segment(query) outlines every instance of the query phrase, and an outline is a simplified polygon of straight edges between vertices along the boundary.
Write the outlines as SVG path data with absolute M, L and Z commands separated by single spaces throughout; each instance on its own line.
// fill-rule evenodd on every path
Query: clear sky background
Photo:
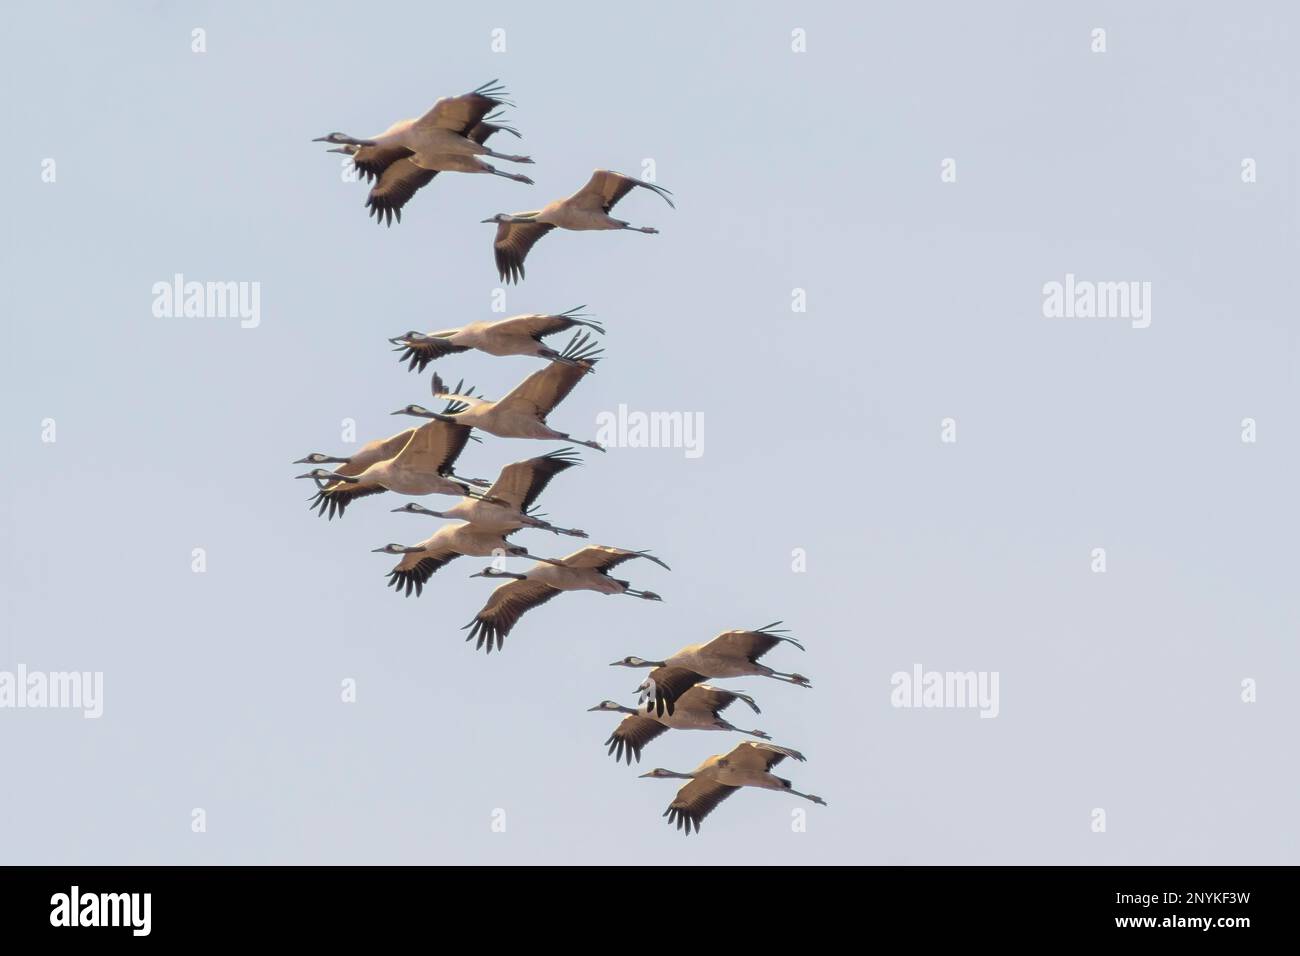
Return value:
M 1297 567 L 1297 11 L 1286 3 L 860 4 L 450 5 L 399 2 L 372 9 L 349 4 L 4 4 L 0 51 L 4 80 L 4 597 L 0 669 L 103 671 L 105 715 L 0 710 L 0 861 L 15 863 L 1297 863 Z M 490 659 L 461 640 L 495 583 L 466 577 L 486 562 L 463 558 L 438 574 L 418 601 L 385 590 L 385 541 L 416 542 L 437 526 L 369 498 L 331 524 L 308 512 L 296 457 L 341 451 L 340 420 L 355 418 L 360 441 L 396 432 L 395 407 L 428 400 L 428 379 L 399 367 L 385 337 L 494 317 L 490 214 L 532 208 L 577 189 L 597 166 L 637 174 L 648 157 L 679 208 L 639 191 L 616 211 L 663 234 L 552 234 L 535 248 L 506 314 L 587 306 L 608 325 L 606 361 L 551 416 L 556 426 L 590 437 L 598 413 L 618 408 L 703 413 L 705 450 L 615 449 L 554 480 L 542 510 L 604 544 L 656 550 L 674 570 L 630 564 L 625 575 L 666 602 L 568 594 L 529 614 Z M 809 758 L 778 770 L 830 807 L 758 790 L 733 796 L 688 843 L 660 819 L 677 785 L 635 777 L 655 765 L 686 771 L 740 737 L 675 731 L 648 746 L 638 772 L 605 757 L 612 717 L 584 711 L 606 697 L 629 703 L 641 673 L 606 666 L 781 618 L 807 646 L 768 658 L 814 679 L 812 692 L 764 679 L 737 681 L 764 709 L 752 722 Z M 400 226 L 377 228 L 335 156 L 309 140 L 336 129 L 364 137 L 497 76 L 508 86 L 536 185 L 445 173 L 409 203 Z M 890 675 L 914 666 L 1000 673 L 1000 716 L 891 708 Z M 1043 318 L 1041 287 L 1065 277 L 1152 282 L 1152 324 Z M 190 279 L 261 283 L 261 324 L 153 316 L 151 286 L 180 272 Z M 437 368 L 499 398 L 538 363 L 467 354 Z M 460 459 L 472 476 L 558 445 L 488 438 Z M 573 542 L 527 531 L 518 542 L 562 555 Z M 1093 28 L 1107 29 L 1107 53 L 1089 51 Z M 207 833 L 190 832 L 193 807 L 207 811 Z M 957 443 L 939 442 L 945 417 L 957 420 Z M 1240 441 L 1244 417 L 1258 421 L 1258 442 Z M 191 572 L 191 549 L 206 549 L 207 573 Z M 207 53 L 190 52 L 193 28 L 206 29 Z M 1257 160 L 1258 182 L 1240 181 L 1244 157 Z M 807 832 L 791 832 L 793 809 L 808 809 Z M 344 678 L 357 681 L 357 703 L 339 701 Z M 1107 549 L 1107 573 L 1089 569 L 1095 547 Z M 939 181 L 946 157 L 957 160 L 957 183 Z M 1241 702 L 1242 680 L 1257 681 L 1257 703 Z

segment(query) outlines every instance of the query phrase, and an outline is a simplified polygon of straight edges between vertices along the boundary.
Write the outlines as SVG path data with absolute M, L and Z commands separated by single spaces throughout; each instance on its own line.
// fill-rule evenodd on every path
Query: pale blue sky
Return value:
M 1296 863 L 1297 507 L 1297 12 L 1287 4 L 660 4 L 649 7 L 394 4 L 381 16 L 352 4 L 5 4 L 3 17 L 6 342 L 3 668 L 103 670 L 105 715 L 0 710 L 0 861 L 27 863 L 459 862 L 464 863 Z M 646 193 L 626 198 L 618 213 L 662 235 L 551 235 L 534 249 L 507 313 L 588 307 L 608 326 L 606 362 L 551 417 L 557 426 L 589 436 L 601 410 L 703 412 L 705 453 L 619 448 L 555 479 L 542 510 L 610 545 L 655 549 L 675 570 L 629 565 L 627 576 L 666 602 L 568 594 L 525 616 L 500 656 L 475 654 L 459 632 L 492 590 L 470 558 L 439 572 L 418 602 L 385 590 L 383 542 L 419 540 L 436 525 L 363 500 L 332 525 L 309 514 L 293 458 L 339 450 L 339 420 L 354 417 L 362 440 L 396 431 L 391 409 L 427 400 L 428 379 L 398 367 L 385 337 L 492 317 L 491 213 L 532 208 L 577 188 L 597 165 L 637 173 L 650 157 L 677 210 Z M 809 757 L 780 771 L 830 807 L 755 790 L 725 802 L 688 843 L 659 818 L 676 787 L 613 764 L 600 745 L 614 721 L 584 710 L 606 697 L 629 703 L 640 674 L 605 666 L 782 618 L 808 650 L 773 652 L 773 665 L 809 674 L 816 689 L 737 680 L 764 708 L 754 723 Z M 492 177 L 440 175 L 388 230 L 365 218 L 364 193 L 311 138 L 336 129 L 364 136 L 497 76 L 509 87 L 535 188 Z M 912 667 L 1000 672 L 1000 717 L 892 709 L 889 676 Z M 1065 276 L 1152 282 L 1153 325 L 1044 319 L 1040 288 Z M 261 282 L 261 322 L 153 317 L 150 287 L 179 272 L 193 279 Z M 438 371 L 499 397 L 537 364 L 471 354 L 442 360 Z M 740 738 L 682 731 L 651 743 L 640 766 L 686 770 Z M 559 446 L 488 438 L 461 458 L 470 475 Z M 561 554 L 571 542 L 528 531 L 520 543 Z M 958 420 L 957 444 L 939 443 L 942 418 Z M 341 679 L 358 681 L 358 703 L 339 703 Z M 1107 574 L 1089 572 L 1092 548 L 1107 548 Z M 1240 182 L 1241 158 L 1257 159 L 1258 183 Z M 1089 832 L 1092 808 L 1106 808 L 1108 833 Z M 1258 443 L 1240 442 L 1242 418 L 1258 420 Z M 1107 29 L 1108 52 L 1089 52 L 1092 28 Z M 190 832 L 191 808 L 207 810 L 208 833 Z M 1239 701 L 1242 679 L 1258 680 L 1258 703 Z M 958 182 L 939 182 L 944 157 L 957 159 Z M 207 573 L 190 572 L 192 548 L 207 549 Z M 807 549 L 807 573 L 791 573 L 791 549 Z M 791 289 L 807 290 L 808 312 L 791 313 Z M 207 30 L 207 53 L 190 52 L 192 28 Z M 794 808 L 808 809 L 808 832 L 790 832 Z M 44 418 L 57 420 L 57 444 L 40 442 Z M 807 53 L 790 51 L 793 28 L 807 30 Z M 507 833 L 489 831 L 494 808 L 507 811 Z M 490 51 L 492 29 L 506 30 L 507 53 Z

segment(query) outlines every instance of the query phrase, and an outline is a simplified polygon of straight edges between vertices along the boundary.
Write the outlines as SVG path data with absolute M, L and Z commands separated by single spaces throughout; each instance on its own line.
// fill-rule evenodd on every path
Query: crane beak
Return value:
M 645 773 L 638 776 L 639 779 L 650 778 L 655 777 L 655 773 L 652 771 Z
M 604 709 L 602 706 L 598 705 L 587 709 L 588 712 L 592 712 L 601 711 Z
M 494 218 L 487 218 L 489 219 L 482 220 L 481 223 L 495 223 L 497 220 Z
M 320 137 L 313 138 L 312 142 L 333 142 L 328 135 Z
M 440 517 L 445 517 L 444 513 L 436 512 L 414 503 L 410 503 L 390 510 L 395 513 L 399 512 Z

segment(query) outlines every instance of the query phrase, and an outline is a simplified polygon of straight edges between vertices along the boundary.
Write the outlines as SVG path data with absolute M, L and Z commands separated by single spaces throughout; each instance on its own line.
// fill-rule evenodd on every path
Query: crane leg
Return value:
M 487 164 L 484 164 L 485 170 L 494 175 L 499 176 L 530 185 L 535 185 L 534 180 L 523 174 L 517 174 L 499 170 Z
M 597 442 L 577 439 L 566 433 L 560 433 L 559 436 L 563 441 L 568 441 L 588 447 L 602 452 L 606 451 L 605 447 Z
M 788 792 L 794 795 L 802 797 L 822 806 L 827 806 L 826 801 L 819 796 L 802 793 L 789 788 Z
M 526 156 L 512 155 L 499 153 L 487 148 L 486 153 L 490 157 L 507 161 L 525 164 L 533 164 L 534 162 L 530 157 Z
M 801 686 L 811 688 L 811 683 L 808 678 L 796 673 L 785 673 L 773 671 L 766 676 Z

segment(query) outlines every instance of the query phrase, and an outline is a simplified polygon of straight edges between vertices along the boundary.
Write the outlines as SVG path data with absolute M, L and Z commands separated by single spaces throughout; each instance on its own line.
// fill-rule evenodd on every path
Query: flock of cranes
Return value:
M 496 122 L 499 106 L 512 105 L 501 96 L 503 89 L 494 80 L 463 96 L 441 98 L 422 117 L 398 121 L 373 138 L 361 139 L 336 131 L 313 140 L 335 144 L 331 151 L 350 155 L 360 176 L 373 184 L 365 204 L 376 221 L 391 226 L 394 219 L 400 223 L 403 206 L 440 172 L 487 173 L 534 185 L 526 175 L 499 170 L 481 159 L 482 155 L 519 164 L 533 164 L 531 157 L 498 153 L 484 145 L 498 131 L 520 136 L 515 128 Z M 657 193 L 672 207 L 671 193 L 663 187 L 606 170 L 597 170 L 580 190 L 568 197 L 552 201 L 538 210 L 495 214 L 482 222 L 498 224 L 493 246 L 499 277 L 506 283 L 517 283 L 525 277 L 524 260 L 536 241 L 555 228 L 574 231 L 628 230 L 655 235 L 659 230 L 648 226 L 634 226 L 609 214 L 615 203 L 637 186 Z
M 322 517 L 341 519 L 355 501 L 386 493 L 408 497 L 443 496 L 458 499 L 449 507 L 435 508 L 410 501 L 390 510 L 447 521 L 416 544 L 389 543 L 373 551 L 399 558 L 388 574 L 388 585 L 407 597 L 420 597 L 434 574 L 459 557 L 492 558 L 492 563 L 471 576 L 503 580 L 465 629 L 478 650 L 499 651 L 524 614 L 565 592 L 588 591 L 661 602 L 660 596 L 610 572 L 638 558 L 667 570 L 669 566 L 648 551 L 589 544 L 561 558 L 542 556 L 508 539 L 526 529 L 586 539 L 586 531 L 553 523 L 536 510 L 536 501 L 555 477 L 582 463 L 574 444 L 603 452 L 602 445 L 551 427 L 547 418 L 600 361 L 603 326 L 579 307 L 560 313 L 522 315 L 432 332 L 409 331 L 389 340 L 410 372 L 422 373 L 437 360 L 473 349 L 494 356 L 530 356 L 546 363 L 498 400 L 489 400 L 461 381 L 452 388 L 434 371 L 430 389 L 437 409 L 411 404 L 391 413 L 421 419 L 418 425 L 365 444 L 349 456 L 312 453 L 294 463 L 314 466 L 300 477 L 316 484 L 309 506 Z M 758 629 L 728 631 L 705 644 L 687 646 L 661 661 L 628 656 L 610 665 L 649 669 L 634 708 L 605 700 L 590 710 L 624 715 L 605 743 L 616 761 L 640 761 L 644 746 L 670 729 L 735 731 L 755 737 L 685 773 L 656 768 L 642 777 L 687 779 L 663 815 L 688 835 L 716 805 L 743 786 L 782 790 L 823 805 L 822 798 L 794 790 L 791 782 L 770 772 L 785 757 L 803 762 L 800 752 L 772 744 L 764 731 L 739 729 L 720 714 L 737 700 L 759 713 L 754 698 L 704 681 L 760 675 L 808 688 L 806 676 L 776 671 L 758 660 L 782 643 L 804 649 L 775 623 Z M 485 145 L 498 131 L 521 137 L 515 128 L 500 122 L 504 91 L 494 81 L 464 95 L 439 99 L 423 117 L 396 122 L 384 132 L 365 140 L 337 132 L 316 139 L 351 157 L 360 178 L 371 184 L 366 203 L 372 217 L 390 226 L 413 196 L 440 172 L 493 174 L 531 185 L 529 176 L 495 168 L 483 158 L 530 165 L 531 157 L 497 152 Z M 606 170 L 597 170 L 577 193 L 528 212 L 496 214 L 482 222 L 498 224 L 492 250 L 500 279 L 508 283 L 523 280 L 525 257 L 538 240 L 553 229 L 659 231 L 611 217 L 612 206 L 639 186 L 674 204 L 667 189 Z M 565 447 L 506 465 L 494 481 L 460 475 L 455 466 L 470 442 L 482 442 L 480 433 L 501 438 L 565 442 Z M 505 570 L 505 558 L 533 558 L 526 572 Z M 564 348 L 551 348 L 544 340 L 562 332 L 573 332 Z

